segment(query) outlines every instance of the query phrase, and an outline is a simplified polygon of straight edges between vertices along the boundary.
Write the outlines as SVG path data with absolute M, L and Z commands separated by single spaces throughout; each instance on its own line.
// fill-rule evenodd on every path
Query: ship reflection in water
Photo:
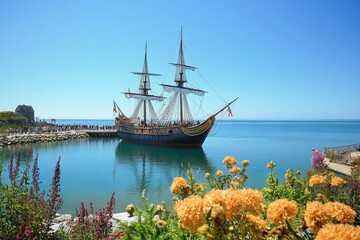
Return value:
M 116 149 L 116 166 L 114 170 L 113 176 L 117 178 L 120 177 L 123 181 L 116 181 L 121 185 L 120 188 L 127 191 L 119 195 L 125 194 L 123 198 L 134 199 L 133 196 L 137 198 L 141 197 L 141 192 L 146 188 L 146 196 L 152 203 L 159 203 L 164 200 L 169 203 L 172 198 L 169 188 L 174 178 L 178 176 L 184 176 L 189 164 L 196 175 L 197 179 L 202 181 L 206 172 L 215 172 L 207 158 L 205 153 L 202 148 L 185 148 L 163 147 L 158 146 L 137 144 L 120 141 Z M 126 172 L 122 171 L 126 169 Z

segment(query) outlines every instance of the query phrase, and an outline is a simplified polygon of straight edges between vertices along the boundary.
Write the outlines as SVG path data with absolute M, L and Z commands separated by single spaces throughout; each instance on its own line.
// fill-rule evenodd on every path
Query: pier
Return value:
M 102 129 L 98 130 L 84 130 L 82 131 L 86 133 L 91 137 L 117 137 L 117 130 L 115 129 Z

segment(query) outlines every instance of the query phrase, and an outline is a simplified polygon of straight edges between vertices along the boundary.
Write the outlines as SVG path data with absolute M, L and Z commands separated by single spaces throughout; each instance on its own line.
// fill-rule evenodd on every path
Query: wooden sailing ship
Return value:
M 145 57 L 142 72 L 133 72 L 133 74 L 140 76 L 140 82 L 138 92 L 134 93 L 129 91 L 124 93 L 126 98 L 137 99 L 137 105 L 131 117 L 127 117 L 114 101 L 114 111 L 118 114 L 115 119 L 115 124 L 118 131 L 118 135 L 122 140 L 126 141 L 149 144 L 196 147 L 201 147 L 214 124 L 216 115 L 228 108 L 237 98 L 203 121 L 195 121 L 189 108 L 187 97 L 188 94 L 194 94 L 202 97 L 206 92 L 202 90 L 188 87 L 186 85 L 187 81 L 186 74 L 187 70 L 196 70 L 196 68 L 185 64 L 183 49 L 182 34 L 181 34 L 179 54 L 177 63 L 171 63 L 176 69 L 174 85 L 164 84 L 160 84 L 166 92 L 172 93 L 169 103 L 163 112 L 160 118 L 157 116 L 152 103 L 154 101 L 163 101 L 165 97 L 151 94 L 150 77 L 155 76 L 161 76 L 160 74 L 150 73 L 148 69 L 147 58 L 147 48 L 145 45 Z

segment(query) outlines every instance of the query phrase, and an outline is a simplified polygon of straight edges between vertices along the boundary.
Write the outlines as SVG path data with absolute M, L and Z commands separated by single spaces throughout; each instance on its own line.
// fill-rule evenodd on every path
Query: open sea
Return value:
M 64 202 L 60 212 L 73 214 L 83 201 L 87 207 L 92 201 L 95 209 L 103 207 L 110 198 L 112 193 L 116 192 L 116 201 L 115 212 L 123 212 L 128 204 L 133 203 L 141 206 L 141 193 L 146 188 L 146 195 L 150 202 L 156 204 L 164 201 L 171 206 L 172 198 L 169 189 L 174 177 L 182 176 L 190 163 L 199 180 L 205 181 L 204 176 L 206 172 L 213 173 L 219 169 L 224 171 L 223 158 L 228 155 L 233 155 L 240 163 L 243 159 L 247 159 L 251 162 L 247 170 L 248 179 L 246 186 L 258 189 L 264 187 L 268 172 L 266 165 L 273 159 L 276 164 L 276 171 L 280 180 L 284 179 L 285 171 L 289 168 L 299 171 L 303 174 L 312 169 L 310 161 L 312 149 L 316 149 L 360 143 L 360 121 L 233 121 L 217 121 L 201 149 L 161 147 L 126 143 L 117 138 L 97 138 L 47 143 L 38 143 L 21 145 L 24 162 L 27 151 L 30 147 L 32 151 L 31 162 L 39 153 L 39 162 L 41 185 L 42 189 L 49 189 L 56 162 L 61 155 L 61 196 Z M 114 120 L 57 120 L 57 124 L 69 124 L 112 125 Z M 20 145 L 14 145 L 8 147 L 0 148 L 0 159 L 5 159 L 6 167 L 9 160 L 10 152 L 19 150 Z M 3 175 L 5 183 L 7 171 Z

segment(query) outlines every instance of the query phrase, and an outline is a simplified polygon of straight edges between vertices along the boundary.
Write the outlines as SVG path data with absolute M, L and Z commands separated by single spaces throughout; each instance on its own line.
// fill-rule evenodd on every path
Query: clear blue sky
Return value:
M 243 1 L 239 0 L 227 1 L 187 1 L 117 1 L 113 0 L 103 1 L 0 1 L 0 110 L 14 110 L 19 103 L 34 106 L 36 116 L 42 118 L 101 119 L 111 119 L 113 98 L 126 112 L 129 108 L 122 93 L 129 88 L 135 91 L 139 80 L 129 72 L 142 70 L 145 40 L 148 42 L 148 59 L 150 71 L 163 74 L 161 78 L 152 78 L 152 86 L 156 94 L 162 92 L 155 84 L 164 82 L 171 83 L 174 77 L 173 68 L 167 63 L 176 61 L 181 27 L 183 31 L 186 64 L 198 67 L 199 71 L 191 75 L 196 86 L 201 86 L 210 93 L 203 99 L 203 107 L 207 113 L 212 113 L 224 104 L 224 100 L 230 101 L 238 95 L 239 99 L 233 107 L 234 119 L 311 119 L 360 119 L 360 1 L 305 0 L 299 1 Z

